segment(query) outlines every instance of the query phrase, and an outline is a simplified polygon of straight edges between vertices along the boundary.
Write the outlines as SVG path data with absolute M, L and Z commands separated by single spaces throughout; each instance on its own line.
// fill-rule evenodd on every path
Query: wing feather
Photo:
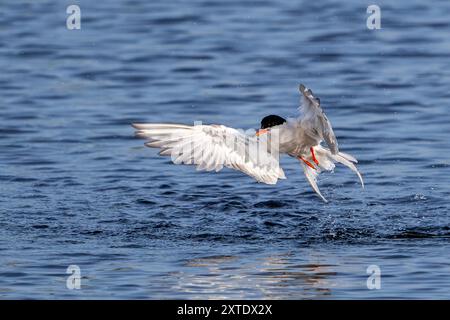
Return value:
M 320 99 L 314 95 L 312 91 L 301 84 L 300 87 L 300 91 L 302 94 L 302 102 L 300 108 L 300 110 L 303 115 L 302 122 L 302 126 L 308 129 L 312 137 L 318 140 L 317 144 L 324 139 L 333 154 L 337 154 L 339 152 L 338 143 L 333 130 L 331 124 L 320 105 Z
M 260 182 L 268 184 L 275 184 L 279 178 L 284 179 L 285 175 L 279 164 L 278 158 L 258 146 L 259 141 L 256 137 L 248 136 L 235 129 L 220 125 L 199 125 L 191 126 L 176 124 L 152 123 L 148 124 L 132 124 L 137 129 L 136 136 L 148 139 L 146 146 L 161 149 L 159 155 L 170 156 L 175 164 L 189 164 L 196 165 L 198 170 L 219 171 L 224 167 L 235 169 L 247 174 Z

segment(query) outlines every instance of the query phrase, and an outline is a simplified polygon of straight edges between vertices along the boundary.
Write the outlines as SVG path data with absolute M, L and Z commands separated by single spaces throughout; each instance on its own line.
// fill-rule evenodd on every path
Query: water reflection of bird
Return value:
M 301 264 L 297 264 L 298 259 L 288 253 L 264 256 L 251 261 L 239 256 L 214 256 L 190 259 L 185 264 L 186 269 L 174 275 L 178 280 L 175 286 L 177 291 L 190 294 L 194 298 L 206 296 L 210 299 L 225 299 L 251 297 L 267 299 L 295 299 L 318 298 L 330 295 L 335 283 L 336 272 L 332 271 L 333 265 L 317 263 L 315 258 L 311 257 L 311 263 L 308 259 Z

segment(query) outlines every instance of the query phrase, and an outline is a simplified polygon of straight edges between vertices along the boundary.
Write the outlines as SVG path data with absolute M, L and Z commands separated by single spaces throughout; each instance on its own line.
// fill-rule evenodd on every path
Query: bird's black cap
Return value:
M 280 125 L 286 122 L 286 119 L 283 118 L 277 115 L 271 115 L 264 117 L 261 122 L 261 129 L 264 129 Z

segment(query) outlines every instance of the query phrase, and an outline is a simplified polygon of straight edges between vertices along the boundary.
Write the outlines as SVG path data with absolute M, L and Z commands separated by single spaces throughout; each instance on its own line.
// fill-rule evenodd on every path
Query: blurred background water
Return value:
M 297 299 L 450 298 L 449 106 L 450 68 L 450 1 L 284 1 L 264 0 L 240 1 L 157 1 L 131 0 L 97 1 L 3 0 L 0 9 L 0 299 L 65 299 L 252 298 Z M 130 122 L 147 122 L 219 123 L 245 129 L 258 127 L 260 119 L 268 114 L 295 115 L 299 100 L 297 85 L 304 82 L 318 95 L 334 127 L 342 150 L 357 156 L 367 187 L 362 191 L 355 176 L 344 166 L 322 176 L 318 185 L 331 203 L 325 204 L 310 190 L 298 162 L 288 158 L 281 160 L 288 178 L 275 186 L 262 185 L 231 169 L 218 174 L 197 172 L 191 167 L 176 166 L 134 138 Z M 73 3 L 81 7 L 81 30 L 66 29 L 66 8 Z M 74 264 L 81 268 L 81 290 L 66 289 L 66 267 Z M 366 28 L 367 5 L 376 4 L 381 8 L 381 31 Z M 381 290 L 369 290 L 366 285 L 368 265 L 379 265 L 382 275 Z

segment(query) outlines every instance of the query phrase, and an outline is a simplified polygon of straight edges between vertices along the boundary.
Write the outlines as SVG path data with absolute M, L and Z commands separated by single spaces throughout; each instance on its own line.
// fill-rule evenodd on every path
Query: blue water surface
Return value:
M 219 298 L 298 299 L 450 298 L 450 153 L 450 38 L 450 1 L 290 1 L 286 0 L 218 1 L 196 0 L 180 1 L 111 0 L 107 1 L 2 0 L 0 14 L 0 299 L 215 299 Z M 220 123 L 242 129 L 257 128 L 262 117 L 271 114 L 294 116 L 299 102 L 298 83 L 305 83 L 321 98 L 322 104 L 334 127 L 341 149 L 357 157 L 367 187 L 362 191 L 354 174 L 343 165 L 321 176 L 319 186 L 330 202 L 325 205 L 308 186 L 298 161 L 291 158 L 281 159 L 288 178 L 273 186 L 259 184 L 243 174 L 227 169 L 220 173 L 197 173 L 193 167 L 176 166 L 134 138 L 130 122 Z M 66 29 L 67 7 L 73 3 L 81 7 L 81 30 Z M 367 29 L 367 5 L 376 4 L 381 7 L 381 30 Z M 381 289 L 367 289 L 367 268 L 373 264 L 381 269 Z M 67 289 L 68 265 L 80 266 L 82 289 Z

